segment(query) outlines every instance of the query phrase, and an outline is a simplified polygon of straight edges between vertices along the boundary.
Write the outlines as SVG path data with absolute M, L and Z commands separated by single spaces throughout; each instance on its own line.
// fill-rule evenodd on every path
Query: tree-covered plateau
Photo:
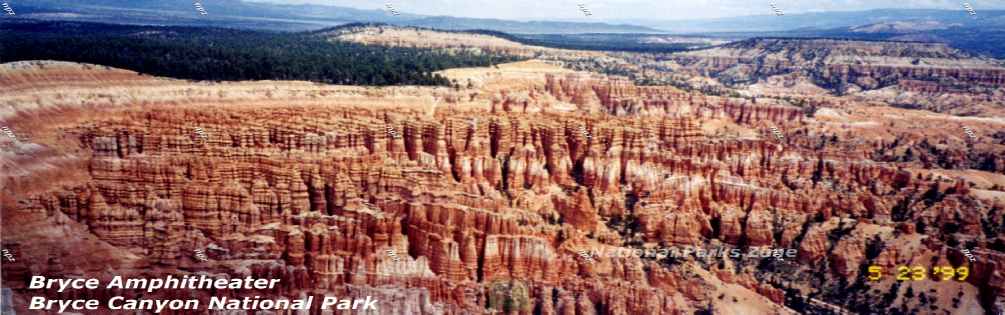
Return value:
M 309 33 L 280 33 L 214 28 L 137 26 L 65 22 L 0 23 L 0 33 L 5 34 L 0 50 L 0 61 L 7 62 L 25 60 L 56 60 L 89 63 L 127 69 L 146 74 L 184 79 L 222 81 L 253 80 L 304 80 L 323 83 L 365 85 L 450 85 L 449 80 L 432 72 L 450 68 L 488 66 L 501 63 L 516 61 L 518 57 L 468 52 L 451 52 L 426 49 L 387 47 L 334 41 Z

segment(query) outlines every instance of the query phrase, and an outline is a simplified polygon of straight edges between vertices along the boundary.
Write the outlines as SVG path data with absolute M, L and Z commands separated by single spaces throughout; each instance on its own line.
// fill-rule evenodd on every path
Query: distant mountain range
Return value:
M 660 21 L 628 20 L 616 22 L 636 23 L 676 34 L 692 33 L 732 40 L 759 37 L 836 38 L 867 40 L 934 42 L 944 43 L 971 52 L 1005 59 L 1005 10 L 981 10 L 972 15 L 962 10 L 896 9 L 887 9 L 849 12 L 843 11 L 797 14 L 750 16 L 705 20 L 683 21 Z
M 466 18 L 443 16 L 425 16 L 387 10 L 368 10 L 326 5 L 287 5 L 229 0 L 213 0 L 200 3 L 207 13 L 201 16 L 191 1 L 185 0 L 34 0 L 30 4 L 16 5 L 17 16 L 38 19 L 168 25 L 211 26 L 289 31 L 312 30 L 355 22 L 374 22 L 408 26 L 416 26 L 450 30 L 484 29 L 512 33 L 535 34 L 604 33 L 665 33 L 656 29 L 637 25 L 597 23 L 538 21 L 514 21 L 494 19 Z
M 357 22 L 411 26 L 447 30 L 485 30 L 525 35 L 528 39 L 559 43 L 566 47 L 607 47 L 625 45 L 625 40 L 616 37 L 628 34 L 641 38 L 650 38 L 645 34 L 690 34 L 714 37 L 729 41 L 757 37 L 843 38 L 873 40 L 940 42 L 976 53 L 1005 58 L 1005 10 L 978 10 L 974 16 L 963 10 L 890 9 L 751 16 L 685 21 L 645 20 L 613 20 L 602 22 L 562 21 L 528 21 L 419 15 L 387 10 L 368 10 L 326 5 L 294 5 L 228 0 L 209 0 L 200 3 L 207 14 L 200 14 L 191 0 L 34 0 L 13 6 L 18 18 L 148 25 L 202 26 L 281 31 L 299 31 L 314 30 Z M 663 48 L 643 45 L 628 50 L 651 51 Z M 588 39 L 578 38 L 584 34 L 591 34 Z M 598 39 L 596 34 L 612 34 Z
M 824 23 L 820 25 L 838 25 L 831 28 L 819 27 L 804 27 L 778 31 L 746 31 L 704 34 L 733 39 L 760 37 L 834 38 L 893 41 L 931 42 L 946 43 L 953 47 L 965 50 L 969 52 L 990 56 L 1001 59 L 1005 58 L 1005 11 L 981 11 L 976 18 L 970 18 L 965 12 L 928 10 L 900 10 L 904 19 L 884 20 L 888 16 L 897 16 L 898 14 L 884 10 L 861 12 L 863 20 L 856 24 L 852 21 Z M 864 19 L 871 15 L 873 19 Z M 963 18 L 955 17 L 962 14 Z M 886 11 L 888 14 L 878 14 Z M 927 16 L 921 12 L 928 12 Z
M 1005 26 L 1005 10 L 979 10 L 972 16 L 961 8 L 960 10 L 912 9 L 882 9 L 862 11 L 836 11 L 778 15 L 762 15 L 696 20 L 663 21 L 657 20 L 619 20 L 615 22 L 642 25 L 673 33 L 747 32 L 784 31 L 802 29 L 829 29 L 850 27 L 887 22 L 908 21 L 932 21 L 948 25 L 957 25 L 965 27 L 986 27 L 990 26 L 1001 27 Z
M 754 32 L 807 31 L 876 26 L 854 30 L 860 32 L 903 32 L 943 29 L 955 26 L 967 28 L 1005 28 L 1005 10 L 980 10 L 973 16 L 963 10 L 893 9 L 859 11 L 838 11 L 796 14 L 747 16 L 698 20 L 655 20 L 629 19 L 600 22 L 560 21 L 521 21 L 443 16 L 428 16 L 382 10 L 369 10 L 327 5 L 290 5 L 234 0 L 216 0 L 201 2 L 208 14 L 200 15 L 190 0 L 35 0 L 14 6 L 19 17 L 59 20 L 70 20 L 143 24 L 216 26 L 293 31 L 317 29 L 355 22 L 371 22 L 452 30 L 482 29 L 521 34 L 644 33 L 659 34 Z

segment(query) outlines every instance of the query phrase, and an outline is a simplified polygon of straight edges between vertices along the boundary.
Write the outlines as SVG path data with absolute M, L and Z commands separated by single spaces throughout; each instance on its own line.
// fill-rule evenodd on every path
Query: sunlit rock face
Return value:
M 536 61 L 489 68 L 444 71 L 453 80 L 473 79 L 471 87 L 449 88 L 327 86 L 300 82 L 195 83 L 142 76 L 126 71 L 62 63 L 4 64 L 0 84 L 11 87 L 0 102 L 3 124 L 30 137 L 41 149 L 4 154 L 4 246 L 18 249 L 18 261 L 4 265 L 4 285 L 13 288 L 18 303 L 30 295 L 21 280 L 32 275 L 110 277 L 205 272 L 221 275 L 282 279 L 280 287 L 260 294 L 289 297 L 309 295 L 374 296 L 385 314 L 478 314 L 498 310 L 513 314 L 690 314 L 699 309 L 792 313 L 785 291 L 809 290 L 814 280 L 829 285 L 858 277 L 864 264 L 893 266 L 924 262 L 966 264 L 947 238 L 966 240 L 981 256 L 967 282 L 952 284 L 967 299 L 1002 300 L 1001 268 L 1005 255 L 989 246 L 1002 236 L 986 233 L 1002 224 L 1001 205 L 980 197 L 963 182 L 943 182 L 899 164 L 872 161 L 866 154 L 887 140 L 847 143 L 798 108 L 775 102 L 714 97 L 668 87 L 638 86 L 621 79 L 570 72 Z M 798 254 L 788 259 L 683 257 L 674 259 L 602 255 L 585 259 L 582 253 L 661 247 L 735 248 L 745 252 L 753 247 L 796 249 Z M 506 302 L 499 304 L 493 288 L 509 284 Z M 873 238 L 883 239 L 886 250 L 870 254 Z M 208 262 L 194 256 L 195 249 L 205 250 Z M 783 137 L 773 135 L 769 126 L 785 132 Z M 955 222 L 952 233 L 942 223 Z M 167 291 L 166 296 L 193 294 Z M 965 304 L 974 311 L 982 304 Z
M 732 43 L 713 48 L 675 54 L 669 57 L 684 70 L 693 74 L 714 77 L 720 82 L 734 86 L 749 86 L 751 93 L 765 95 L 799 95 L 831 93 L 850 96 L 857 101 L 882 101 L 898 107 L 927 110 L 963 115 L 1000 116 L 1005 112 L 1000 105 L 1005 102 L 1005 65 L 1001 61 L 964 52 L 941 43 L 865 41 L 829 39 L 757 38 Z

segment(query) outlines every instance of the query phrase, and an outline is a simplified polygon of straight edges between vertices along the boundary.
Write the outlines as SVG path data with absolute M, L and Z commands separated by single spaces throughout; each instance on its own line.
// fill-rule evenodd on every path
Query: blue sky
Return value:
M 963 10 L 963 3 L 968 1 L 978 13 L 983 9 L 1005 9 L 1005 0 L 969 0 L 963 1 L 941 0 L 717 0 L 512 0 L 301 0 L 253 0 L 260 2 L 269 2 L 295 4 L 307 3 L 343 6 L 367 9 L 381 9 L 388 3 L 401 12 L 429 15 L 446 15 L 464 17 L 493 18 L 525 20 L 587 19 L 579 10 L 578 4 L 584 4 L 593 14 L 589 19 L 602 20 L 613 19 L 650 19 L 673 20 L 709 18 L 748 15 L 769 15 L 774 13 L 770 4 L 773 3 L 787 14 L 818 11 L 849 11 L 888 8 L 921 8 Z

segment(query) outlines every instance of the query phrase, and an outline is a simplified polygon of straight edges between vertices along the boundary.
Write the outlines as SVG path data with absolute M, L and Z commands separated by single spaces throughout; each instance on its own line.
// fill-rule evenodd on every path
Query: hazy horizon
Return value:
M 476 18 L 488 18 L 514 20 L 565 20 L 588 21 L 645 20 L 687 20 L 775 14 L 772 3 L 786 14 L 839 11 L 859 11 L 879 9 L 939 9 L 964 11 L 963 2 L 969 3 L 978 13 L 982 10 L 1005 9 L 1005 1 L 964 1 L 942 0 L 901 1 L 887 0 L 840 0 L 821 3 L 807 0 L 789 1 L 756 0 L 752 1 L 736 0 L 701 0 L 670 2 L 631 0 L 581 1 L 563 0 L 544 1 L 526 0 L 489 1 L 475 0 L 396 0 L 392 1 L 352 0 L 333 1 L 329 0 L 244 0 L 251 2 L 265 2 L 289 4 L 312 4 L 349 7 L 361 9 L 385 9 L 385 4 L 391 4 L 395 10 L 405 13 Z M 592 14 L 586 17 L 579 8 L 582 3 Z

